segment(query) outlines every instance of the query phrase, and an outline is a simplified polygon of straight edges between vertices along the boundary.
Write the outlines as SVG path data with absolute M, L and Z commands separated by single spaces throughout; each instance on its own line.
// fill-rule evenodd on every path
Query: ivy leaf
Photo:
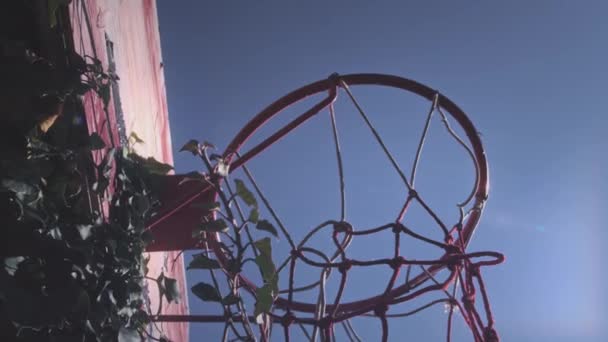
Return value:
M 220 219 L 217 219 L 212 221 L 206 222 L 201 224 L 200 229 L 201 231 L 208 232 L 226 232 L 228 231 L 228 227 L 224 220 Z
M 108 84 L 100 84 L 97 90 L 98 95 L 102 100 L 104 105 L 104 109 L 108 109 L 107 108 L 110 102 L 111 96 L 110 85 Z
M 88 147 L 92 150 L 98 150 L 103 148 L 107 146 L 106 145 L 102 138 L 100 137 L 98 133 L 94 132 L 89 137 Z
M 214 153 L 212 154 L 210 154 L 209 159 L 215 161 L 223 160 L 222 159 L 222 155 Z
M 273 285 L 276 275 L 276 269 L 274 264 L 269 256 L 262 254 L 255 258 L 255 262 L 258 266 L 262 274 L 262 277 L 265 283 Z M 274 288 L 276 286 L 273 286 L 273 290 Z
M 93 185 L 93 190 L 97 193 L 103 193 L 109 184 L 109 180 L 114 162 L 115 158 L 114 158 L 116 150 L 115 148 L 110 148 L 107 152 L 104 157 L 97 169 L 98 171 L 98 180 Z
M 162 294 L 160 295 L 164 295 L 164 278 L 164 274 L 162 271 L 159 276 L 158 276 L 156 280 L 157 284 L 159 287 L 159 292 Z
M 135 142 L 133 143 L 144 143 L 144 142 L 135 132 L 131 132 L 129 139 L 131 139 Z
M 264 238 L 254 242 L 255 247 L 259 250 L 262 255 L 266 255 L 271 256 L 272 251 L 271 248 L 271 242 L 270 238 L 266 237 L 267 238 Z
M 194 294 L 198 297 L 204 301 L 210 301 L 221 302 L 222 299 L 215 287 L 203 282 L 199 282 L 198 284 L 194 285 L 191 289 Z
M 205 149 L 210 149 L 214 150 L 216 149 L 215 145 L 212 144 L 206 141 L 204 141 L 202 145 L 202 148 Z
M 74 91 L 75 94 L 81 96 L 85 94 L 92 89 L 92 85 L 86 82 L 82 82 L 75 86 Z
M 148 264 L 151 258 L 149 255 L 148 257 L 144 257 L 143 261 L 142 259 L 141 267 L 142 273 L 145 275 L 147 275 L 149 271 Z
M 118 342 L 139 342 L 141 341 L 141 337 L 137 330 L 135 329 L 130 329 L 123 327 L 121 327 L 118 334 Z
M 253 208 L 250 213 L 248 219 L 248 221 L 254 223 L 258 223 L 259 219 L 259 211 L 255 208 Z
M 255 247 L 260 251 L 260 255 L 255 258 L 255 262 L 258 266 L 262 275 L 265 284 L 270 286 L 271 289 L 276 293 L 278 293 L 278 275 L 276 272 L 276 267 L 272 259 L 271 241 L 270 238 L 265 238 L 254 242 Z
M 208 258 L 207 256 L 202 253 L 198 254 L 195 254 L 189 265 L 188 264 L 187 269 L 219 269 L 220 267 L 219 263 L 216 260 Z
M 47 6 L 49 24 L 50 27 L 53 28 L 57 25 L 57 18 L 56 14 L 58 9 L 62 6 L 64 6 L 68 5 L 71 1 L 72 0 L 48 0 Z
M 238 304 L 240 299 L 238 297 L 231 293 L 222 299 L 222 303 L 225 305 L 233 305 Z
M 102 160 L 102 161 L 98 167 L 98 177 L 110 178 L 112 167 L 114 163 L 116 148 L 112 148 L 107 151 L 107 152 Z
M 108 187 L 109 183 L 108 179 L 104 177 L 101 177 L 98 182 L 95 182 L 92 186 L 92 190 L 97 193 L 100 194 L 104 192 L 107 187 Z
M 91 234 L 91 231 L 93 227 L 93 225 L 83 224 L 79 224 L 77 225 L 76 226 L 76 230 L 77 229 L 83 241 L 89 238 Z
M 257 202 L 252 192 L 247 188 L 242 180 L 238 179 L 235 180 L 236 188 L 236 193 L 248 206 L 257 208 Z
M 144 167 L 152 174 L 165 175 L 172 170 L 173 170 L 173 166 L 158 161 L 154 158 L 152 157 L 148 157 L 145 162 Z
M 194 155 L 200 155 L 200 145 L 198 141 L 193 139 L 191 140 L 190 140 L 184 145 L 182 147 L 179 151 L 179 152 L 188 151 L 192 153 Z
M 158 161 L 152 157 L 144 158 L 140 156 L 135 153 L 129 153 L 127 158 L 133 160 L 141 166 L 151 174 L 161 175 L 165 175 L 173 169 L 171 165 L 163 163 Z
M 177 282 L 177 280 L 172 278 L 166 277 L 164 277 L 164 281 L 165 295 L 169 303 L 173 302 L 174 300 L 177 304 L 179 301 L 180 295 L 179 288 Z
M 149 230 L 145 230 L 141 235 L 141 240 L 145 243 L 143 244 L 148 245 L 153 242 L 154 242 L 154 237 L 151 231 Z
M 268 313 L 271 311 L 274 300 L 272 290 L 272 289 L 268 284 L 261 287 L 256 290 L 256 300 L 254 312 L 254 317 L 257 317 L 262 314 Z
M 88 56 L 86 56 L 87 58 L 91 60 L 92 63 L 88 64 L 87 65 L 89 70 L 94 73 L 97 74 L 101 74 L 103 73 L 103 69 L 102 64 L 100 60 L 94 57 Z M 59 0 L 62 1 L 64 0 Z
M 46 159 L 54 155 L 60 155 L 65 157 L 70 155 L 70 151 L 61 151 L 57 148 L 35 137 L 28 136 L 26 139 L 27 141 L 26 150 L 27 148 L 27 159 L 39 159 L 43 158 Z
M 232 259 L 228 261 L 228 263 L 226 269 L 229 273 L 234 274 L 240 273 L 242 269 L 241 265 L 238 260 L 234 259 Z
M 18 256 L 16 257 L 8 257 L 4 259 L 4 267 L 7 273 L 11 275 L 12 276 L 14 275 L 16 270 L 17 270 L 20 263 L 26 259 L 22 256 Z
M 193 171 L 183 175 L 183 177 L 177 185 L 181 185 L 187 182 L 194 181 L 198 181 L 202 182 L 206 179 L 206 175 L 197 171 Z
M 257 222 L 256 228 L 259 230 L 270 232 L 272 234 L 276 237 L 278 238 L 278 232 L 274 226 L 269 221 L 265 220 L 261 220 Z
M 2 187 L 14 192 L 19 199 L 23 201 L 28 197 L 32 196 L 39 192 L 38 188 L 30 184 L 23 182 L 11 179 L 6 178 L 1 180 L 1 185 Z
M 190 207 L 195 208 L 206 210 L 210 211 L 219 209 L 220 207 L 220 203 L 218 202 L 202 202 L 204 203 L 199 202 L 195 202 L 191 204 Z

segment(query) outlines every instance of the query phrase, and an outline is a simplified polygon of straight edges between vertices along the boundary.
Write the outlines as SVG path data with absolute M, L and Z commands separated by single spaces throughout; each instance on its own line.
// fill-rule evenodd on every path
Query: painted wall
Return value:
M 106 113 L 103 109 L 103 103 L 96 96 L 85 96 L 84 103 L 89 131 L 97 131 L 109 146 L 120 144 L 120 133 L 127 137 L 134 131 L 145 143 L 136 145 L 137 152 L 143 156 L 151 156 L 165 163 L 173 164 L 172 148 L 168 115 L 156 5 L 155 0 L 74 0 L 70 6 L 70 13 L 75 49 L 79 54 L 92 56 L 100 60 L 106 70 L 115 67 L 116 73 L 119 77 L 118 88 L 113 88 L 113 98 Z M 149 276 L 155 278 L 162 272 L 167 276 L 178 279 L 182 296 L 180 303 L 165 306 L 163 313 L 170 314 L 188 314 L 188 302 L 184 271 L 183 257 L 177 252 L 150 252 Z M 188 323 L 158 325 L 168 339 L 176 342 L 188 340 Z M 153 313 L 158 305 L 158 292 L 155 284 L 148 284 L 149 295 Z M 109 57 L 107 40 L 111 41 L 113 60 Z M 99 154 L 94 157 L 99 160 L 103 155 Z

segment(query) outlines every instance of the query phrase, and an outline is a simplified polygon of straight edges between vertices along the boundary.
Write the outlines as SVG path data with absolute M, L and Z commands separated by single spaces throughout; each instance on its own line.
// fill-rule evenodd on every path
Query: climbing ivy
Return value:
M 242 316 L 240 320 L 246 334 L 245 340 L 256 340 L 249 324 L 248 314 L 241 293 L 238 278 L 245 264 L 250 261 L 256 264 L 264 283 L 254 291 L 255 307 L 253 311 L 256 322 L 264 323 L 264 316 L 272 311 L 273 303 L 279 293 L 277 269 L 273 261 L 271 240 L 268 236 L 254 241 L 248 229 L 250 224 L 261 232 L 270 234 L 278 237 L 278 232 L 271 222 L 260 218 L 260 210 L 255 194 L 246 187 L 245 181 L 238 179 L 231 180 L 229 176 L 229 163 L 220 156 L 210 152 L 216 148 L 208 142 L 200 143 L 195 140 L 190 140 L 179 150 L 191 153 L 201 159 L 206 169 L 206 173 L 194 172 L 187 174 L 183 182 L 197 181 L 211 187 L 217 195 L 218 201 L 206 203 L 193 203 L 192 206 L 215 213 L 205 216 L 197 227 L 193 227 L 193 237 L 200 239 L 203 245 L 206 240 L 218 233 L 233 245 L 229 246 L 217 240 L 226 260 L 222 266 L 208 251 L 194 255 L 187 268 L 191 270 L 209 270 L 211 282 L 199 282 L 190 288 L 194 295 L 203 301 L 219 303 L 226 317 Z M 220 286 L 214 271 L 222 268 L 229 284 L 228 292 Z M 233 320 L 228 318 L 225 325 L 235 331 Z
M 0 241 L 0 321 L 3 335 L 14 334 L 16 341 L 138 341 L 144 336 L 150 338 L 152 314 L 149 309 L 146 284 L 148 259 L 144 257 L 146 245 L 154 239 L 144 224 L 153 214 L 159 203 L 151 187 L 151 176 L 165 174 L 173 168 L 169 165 L 137 155 L 130 146 L 110 148 L 96 132 L 78 146 L 58 146 L 51 143 L 46 133 L 35 127 L 25 135 L 25 150 L 0 156 L 0 231 L 4 237 Z M 77 101 L 82 94 L 93 90 L 107 106 L 109 99 L 109 82 L 116 81 L 119 77 L 104 73 L 98 60 L 87 57 L 72 56 L 73 68 L 69 72 L 81 76 L 69 78 L 71 82 L 53 83 L 45 88 L 44 96 L 53 96 L 59 101 Z M 176 280 L 162 274 L 151 282 L 158 286 L 161 299 L 170 303 L 178 301 L 180 296 Z M 42 64 L 53 66 L 30 54 L 28 58 L 34 71 Z M 96 164 L 92 153 L 101 153 L 104 157 Z M 134 143 L 142 141 L 133 134 Z

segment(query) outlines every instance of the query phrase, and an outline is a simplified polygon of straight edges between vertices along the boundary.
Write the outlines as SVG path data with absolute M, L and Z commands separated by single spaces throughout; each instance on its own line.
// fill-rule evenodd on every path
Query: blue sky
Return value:
M 264 107 L 291 90 L 334 73 L 375 72 L 403 76 L 431 86 L 457 103 L 468 115 L 482 134 L 490 166 L 491 192 L 484 216 L 470 246 L 471 250 L 498 250 L 507 256 L 505 264 L 484 270 L 498 330 L 504 341 L 608 341 L 608 311 L 606 251 L 608 216 L 608 179 L 606 95 L 608 48 L 606 41 L 608 4 L 600 1 L 464 2 L 299 2 L 192 1 L 188 4 L 158 1 L 158 8 L 174 151 L 190 138 L 207 139 L 223 149 L 243 125 Z M 330 126 L 326 115 L 270 151 L 266 160 L 251 164 L 258 178 L 291 226 L 306 226 L 337 215 L 336 175 Z M 389 165 L 377 157 L 379 150 L 353 115 L 343 117 L 336 108 L 344 144 L 352 153 L 344 158 L 355 186 L 349 218 L 362 225 L 381 223 L 401 198 L 393 185 Z M 449 221 L 454 218 L 453 206 L 471 181 L 471 168 L 442 135 L 438 119 L 436 135 L 421 166 L 420 185 Z M 427 106 L 407 97 L 417 118 L 401 114 L 402 103 L 390 96 L 362 89 L 359 93 L 367 109 L 388 114 L 375 116 L 375 122 L 407 165 L 413 155 L 405 131 L 420 133 Z M 441 308 L 433 308 L 413 325 L 405 320 L 392 322 L 391 328 L 416 340 L 442 340 L 446 316 Z M 176 170 L 184 172 L 202 168 L 191 156 L 175 153 Z M 191 340 L 214 336 L 222 326 L 192 325 Z M 382 237 L 361 247 L 361 253 L 371 250 L 369 258 L 384 250 L 386 241 Z M 358 332 L 374 341 L 379 324 L 358 322 Z M 353 286 L 353 298 L 376 285 L 364 275 Z M 192 313 L 213 311 L 190 295 Z M 189 272 L 190 285 L 206 277 Z M 279 252 L 284 239 L 272 242 Z M 455 335 L 465 341 L 469 334 Z M 295 193 L 304 203 L 293 200 Z

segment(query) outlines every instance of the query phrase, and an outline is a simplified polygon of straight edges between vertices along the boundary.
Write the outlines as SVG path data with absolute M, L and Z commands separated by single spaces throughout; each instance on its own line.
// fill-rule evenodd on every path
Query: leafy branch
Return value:
M 203 301 L 220 303 L 226 317 L 235 317 L 232 311 L 235 305 L 248 340 L 255 340 L 242 296 L 240 292 L 239 277 L 245 263 L 251 261 L 257 265 L 264 284 L 255 291 L 255 301 L 254 316 L 258 322 L 264 322 L 263 316 L 272 312 L 273 303 L 279 293 L 278 283 L 279 277 L 272 256 L 271 239 L 267 237 L 254 241 L 248 226 L 253 223 L 258 231 L 266 232 L 278 237 L 278 232 L 271 222 L 260 218 L 260 213 L 256 197 L 247 187 L 243 180 L 237 178 L 232 183 L 229 176 L 229 163 L 219 155 L 210 153 L 215 147 L 208 142 L 200 143 L 195 140 L 190 140 L 179 150 L 191 153 L 201 159 L 207 172 L 203 174 L 195 172 L 188 174 L 187 181 L 199 181 L 213 188 L 219 201 L 208 203 L 197 203 L 196 206 L 205 209 L 210 209 L 214 215 L 204 218 L 200 225 L 193 228 L 193 236 L 199 238 L 208 246 L 206 239 L 210 239 L 216 234 L 220 233 L 234 243 L 234 249 L 223 249 L 226 264 L 222 265 L 217 259 L 212 259 L 207 251 L 194 256 L 187 269 L 204 269 L 209 271 L 212 279 L 212 284 L 201 282 L 192 287 L 192 292 Z M 223 270 L 230 288 L 228 293 L 224 296 L 213 271 L 219 269 Z M 231 319 L 225 323 L 235 334 L 240 337 Z M 249 211 L 245 216 L 243 204 Z M 243 237 L 247 238 L 249 242 L 243 242 Z M 253 257 L 246 257 L 249 253 L 253 253 Z

